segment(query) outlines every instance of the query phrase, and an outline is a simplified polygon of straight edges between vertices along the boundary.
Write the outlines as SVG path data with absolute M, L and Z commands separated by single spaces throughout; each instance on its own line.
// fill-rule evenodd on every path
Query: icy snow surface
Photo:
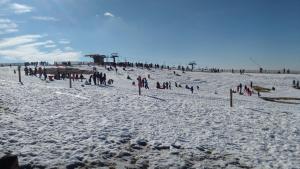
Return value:
M 0 69 L 0 153 L 11 152 L 19 156 L 19 162 L 21 166 L 32 166 L 43 168 L 72 168 L 72 164 L 89 168 L 96 168 L 107 167 L 124 168 L 128 165 L 135 166 L 141 161 L 151 168 L 288 168 L 300 168 L 300 104 L 287 104 L 264 101 L 255 95 L 249 96 L 234 94 L 233 108 L 229 108 L 229 88 L 235 88 L 240 83 L 249 85 L 251 80 L 256 85 L 270 88 L 274 86 L 276 90 L 262 96 L 300 97 L 300 90 L 291 88 L 292 80 L 300 80 L 300 75 L 240 74 L 222 73 L 216 74 L 210 73 L 188 72 L 179 76 L 172 75 L 174 71 L 135 69 L 124 71 L 119 68 L 119 72 L 107 71 L 99 66 L 98 70 L 107 73 L 107 77 L 114 79 L 114 84 L 110 86 L 80 86 L 84 83 L 79 81 L 73 83 L 73 88 L 68 88 L 69 80 L 54 81 L 47 83 L 36 77 L 25 76 L 22 71 L 22 80 L 25 85 L 19 85 L 17 74 L 12 73 L 14 68 L 4 67 Z M 137 87 L 131 85 L 132 81 L 127 79 L 127 74 L 136 81 L 138 75 L 146 76 L 150 74 L 150 90 L 141 89 L 143 94 L 139 97 Z M 162 90 L 154 89 L 157 81 L 161 82 L 172 81 L 172 90 Z M 183 88 L 175 88 L 174 82 L 184 85 L 194 85 L 194 94 Z M 144 139 L 147 143 L 146 147 L 131 148 L 138 139 Z M 81 69 L 93 69 L 90 67 L 81 67 Z M 198 84 L 201 90 L 195 89 Z

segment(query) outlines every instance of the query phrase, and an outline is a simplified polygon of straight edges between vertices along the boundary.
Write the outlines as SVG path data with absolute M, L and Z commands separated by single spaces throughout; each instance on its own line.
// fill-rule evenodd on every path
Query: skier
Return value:
M 192 85 L 190 89 L 192 94 L 193 94 L 194 89 Z

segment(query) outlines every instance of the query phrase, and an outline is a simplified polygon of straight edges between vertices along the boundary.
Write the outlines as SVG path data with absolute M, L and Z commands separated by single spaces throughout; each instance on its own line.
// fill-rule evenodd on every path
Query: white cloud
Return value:
M 46 48 L 55 48 L 57 46 L 54 44 L 48 44 L 43 46 Z
M 69 41 L 65 39 L 62 39 L 58 42 L 61 44 L 70 44 L 70 41 Z
M 1 19 L 0 17 L 0 34 L 5 34 L 15 32 L 19 31 L 18 30 L 18 25 L 12 21 L 8 19 Z
M 46 21 L 57 21 L 59 20 L 53 17 L 43 16 L 34 16 L 31 18 L 35 20 Z
M 37 39 L 44 37 L 41 35 L 21 35 L 23 36 L 19 36 L 11 38 L 7 38 L 0 41 L 0 49 L 5 48 L 13 47 L 19 45 L 25 44 L 37 41 Z
M 3 40 L 0 41 L 0 56 L 2 57 L 11 58 L 12 60 L 27 61 L 46 61 L 50 62 L 59 61 L 69 61 L 79 60 L 81 54 L 80 52 L 72 51 L 63 51 L 57 48 L 53 48 L 55 49 L 48 51 L 44 51 L 40 48 L 49 45 L 54 45 L 54 42 L 50 40 L 45 41 L 41 41 L 41 39 L 45 36 L 39 35 L 22 35 L 24 36 L 19 36 L 11 38 L 7 38 Z
M 113 14 L 109 12 L 105 12 L 104 15 L 105 16 L 111 17 L 115 17 L 114 14 Z
M 19 14 L 31 12 L 33 8 L 27 5 L 15 3 L 11 3 L 13 4 L 10 4 L 10 9 L 14 11 L 14 13 Z
M 73 49 L 74 48 L 68 46 L 63 49 L 66 51 L 72 51 Z

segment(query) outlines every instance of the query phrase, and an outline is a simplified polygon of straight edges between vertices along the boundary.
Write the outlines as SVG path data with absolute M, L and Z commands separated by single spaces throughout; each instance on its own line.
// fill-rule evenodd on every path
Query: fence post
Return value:
M 72 88 L 72 82 L 71 77 L 71 73 L 69 73 L 69 87 Z
M 18 66 L 18 72 L 19 82 L 22 83 L 21 78 L 21 66 Z
M 231 88 L 230 90 L 230 107 L 233 107 L 233 98 L 232 95 L 233 97 L 233 92 Z
M 141 77 L 140 75 L 137 79 L 138 81 L 139 95 L 141 95 L 141 84 L 142 86 L 141 81 Z

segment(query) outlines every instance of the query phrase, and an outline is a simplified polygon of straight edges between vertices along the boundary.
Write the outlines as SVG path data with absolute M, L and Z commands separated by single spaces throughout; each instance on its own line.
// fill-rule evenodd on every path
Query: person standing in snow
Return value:
M 102 71 L 100 74 L 98 71 L 96 77 L 97 75 L 96 79 L 97 77 L 97 83 L 98 85 L 102 84 Z
M 47 73 L 45 67 L 43 71 L 44 79 L 45 81 L 47 78 Z
M 161 89 L 160 84 L 158 81 L 156 84 L 156 88 L 159 89 Z
M 80 76 L 81 82 L 82 82 L 84 78 L 83 74 L 80 74 Z
M 34 72 L 34 76 L 38 75 L 37 74 L 37 67 L 35 67 Z
M 94 85 L 97 85 L 96 81 L 97 75 L 96 71 L 95 73 L 94 71 L 93 78 Z
M 32 68 L 29 68 L 29 75 L 32 76 L 33 75 L 33 71 Z
M 27 66 L 25 66 L 24 71 L 26 76 L 28 76 L 28 70 Z
M 239 87 L 240 95 L 242 94 L 242 88 L 243 90 L 242 86 L 243 87 L 241 83 L 240 83 Z
M 39 78 L 41 78 L 42 74 L 42 68 L 40 66 L 38 69 Z
M 65 72 L 64 74 L 63 72 L 61 76 L 62 80 L 65 80 L 66 76 Z
M 296 81 L 294 79 L 293 81 L 293 87 L 297 86 L 296 85 Z
M 144 82 L 145 89 L 149 89 L 148 82 L 146 78 L 145 77 Z
M 192 85 L 190 89 L 192 94 L 193 94 L 194 89 Z
M 106 74 L 104 72 L 103 77 L 103 84 L 106 85 Z
M 100 84 L 103 84 L 103 73 L 101 71 L 99 75 Z
M 94 75 L 90 75 L 88 83 L 89 82 L 91 84 L 93 76 Z

